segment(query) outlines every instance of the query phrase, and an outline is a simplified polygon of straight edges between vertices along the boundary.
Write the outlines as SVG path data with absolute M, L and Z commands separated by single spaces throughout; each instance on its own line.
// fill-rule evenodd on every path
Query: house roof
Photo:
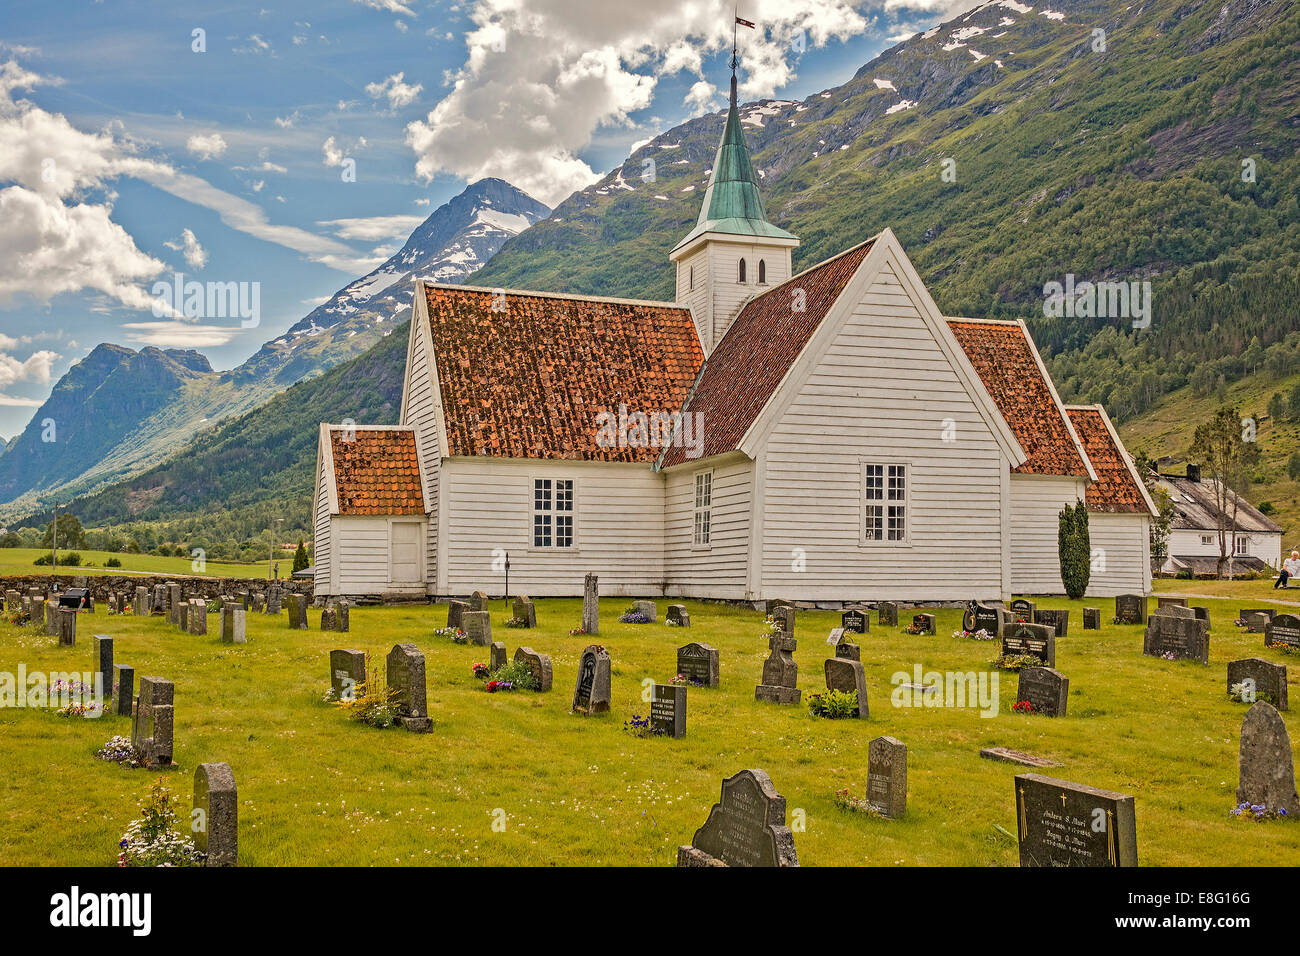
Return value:
M 703 436 L 702 458 L 735 450 L 873 246 L 874 240 L 868 240 L 823 262 L 749 300 L 710 355 L 685 410 L 698 414 Z M 661 466 L 668 467 L 686 461 L 685 449 L 676 444 L 665 452 Z M 792 312 L 790 289 L 803 289 L 805 311 Z
M 1067 406 L 1066 410 L 1098 479 L 1087 488 L 1085 498 L 1087 509 L 1095 512 L 1155 514 L 1155 510 L 1103 408 L 1099 405 L 1089 406 Z
M 509 290 L 423 284 L 447 439 L 446 455 L 653 463 L 661 448 L 622 446 L 598 441 L 598 417 L 603 411 L 618 416 L 623 405 L 628 413 L 674 414 L 680 411 L 705 358 L 690 311 L 673 304 Z
M 1157 480 L 1170 492 L 1175 513 L 1170 525 L 1173 529 L 1207 531 L 1217 531 L 1219 510 L 1216 500 L 1217 479 L 1209 477 L 1196 481 L 1184 477 L 1160 475 Z M 1235 499 L 1238 503 L 1236 531 L 1281 534 L 1283 529 L 1248 502 L 1228 488 L 1226 500 L 1230 503 Z
M 1164 570 L 1174 572 L 1189 569 L 1196 575 L 1212 575 L 1217 573 L 1219 559 L 1217 555 L 1209 556 L 1202 555 L 1188 556 L 1170 556 L 1165 565 Z M 1268 564 L 1259 557 L 1250 555 L 1229 555 L 1233 573 L 1272 571 Z
M 1013 473 L 1092 478 L 1093 474 L 1070 421 L 1049 379 L 1027 330 L 1018 322 L 950 318 L 947 323 L 1027 456 L 1025 462 L 1013 468 Z
M 425 515 L 427 510 L 424 499 L 415 433 L 410 427 L 384 428 L 356 428 L 331 425 L 327 428 L 338 506 L 337 515 L 361 516 Z

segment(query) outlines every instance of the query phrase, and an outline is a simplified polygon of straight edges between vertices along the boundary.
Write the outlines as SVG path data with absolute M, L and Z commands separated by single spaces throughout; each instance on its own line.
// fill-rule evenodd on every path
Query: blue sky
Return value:
M 313 3 L 221 4 L 127 0 L 6 0 L 0 12 L 0 311 L 0 436 L 16 434 L 66 369 L 101 342 L 201 349 L 218 369 L 237 365 L 343 285 L 386 259 L 425 216 L 479 177 L 498 175 L 552 205 L 623 160 L 634 144 L 724 103 L 732 4 L 710 0 L 459 0 L 325 0 Z M 975 4 L 956 0 L 745 0 L 739 10 L 760 29 L 742 32 L 742 98 L 801 97 L 841 83 L 887 46 Z M 238 318 L 156 314 L 152 286 L 180 272 L 195 280 L 260 284 L 260 324 L 245 329 Z

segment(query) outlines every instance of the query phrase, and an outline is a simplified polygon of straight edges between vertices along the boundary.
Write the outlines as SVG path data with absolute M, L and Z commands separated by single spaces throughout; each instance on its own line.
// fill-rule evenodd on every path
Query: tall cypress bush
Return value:
M 1058 515 L 1058 548 L 1062 582 L 1069 598 L 1076 600 L 1082 598 L 1086 592 L 1090 578 L 1091 564 L 1091 553 L 1088 515 L 1084 501 L 1079 500 L 1075 506 L 1066 505 Z

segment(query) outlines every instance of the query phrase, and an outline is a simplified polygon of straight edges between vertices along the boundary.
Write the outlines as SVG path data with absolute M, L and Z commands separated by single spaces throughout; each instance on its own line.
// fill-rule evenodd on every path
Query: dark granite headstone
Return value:
M 448 628 L 463 630 L 463 614 L 471 609 L 468 602 L 456 600 L 450 600 L 448 603 Z
M 860 645 L 846 640 L 841 640 L 835 644 L 834 653 L 834 657 L 852 661 L 861 661 L 861 652 Z
M 1004 634 L 1001 645 L 1002 655 L 1032 655 L 1042 661 L 1044 665 L 1050 668 L 1055 666 L 1055 636 L 1053 628 L 1045 625 L 1019 623 L 1015 625 L 1010 634 Z
M 57 619 L 59 645 L 68 647 L 75 646 L 76 640 L 77 612 L 71 609 L 59 607 L 55 611 Z
M 1287 666 L 1258 658 L 1248 658 L 1229 662 L 1227 666 L 1227 690 L 1230 696 L 1235 685 L 1244 685 L 1241 702 L 1249 704 L 1262 700 L 1272 703 L 1279 711 L 1288 710 L 1287 677 Z
M 963 631 L 974 632 L 982 629 L 994 636 L 999 636 L 1001 632 L 1000 626 L 1002 619 L 998 608 L 981 604 L 973 601 L 968 607 L 963 615 L 962 623 Z
M 1083 867 L 1131 867 L 1137 865 L 1135 802 L 1132 796 L 1098 789 L 1036 774 L 1019 774 L 1014 779 L 1020 866 Z
M 552 689 L 553 675 L 551 662 L 549 655 L 537 653 L 531 647 L 523 646 L 516 649 L 514 661 L 526 663 L 539 683 L 538 692 L 548 692 Z
M 1294 648 L 1300 648 L 1300 618 L 1292 614 L 1276 614 L 1265 629 L 1265 646 L 1284 646 Z
M 490 655 L 489 668 L 490 672 L 494 672 L 508 663 L 508 657 L 506 645 L 502 642 L 498 641 L 493 641 L 490 647 Z
M 1241 609 L 1238 618 L 1246 623 L 1246 629 L 1248 633 L 1264 633 L 1267 622 L 1277 613 L 1275 608 L 1258 608 L 1254 609 Z M 1255 619 L 1255 615 L 1261 615 L 1265 618 L 1264 622 Z
M 879 602 L 877 605 L 877 618 L 879 626 L 897 626 L 898 620 L 897 614 L 898 610 L 897 604 L 893 602 Z
M 677 649 L 677 672 L 688 679 L 709 688 L 719 687 L 720 674 L 719 651 L 710 645 L 702 643 L 690 643 Z
M 227 763 L 200 763 L 195 774 L 193 804 L 195 812 L 191 816 L 195 847 L 198 852 L 205 855 L 205 866 L 235 866 L 238 862 L 238 798 L 233 772 Z
M 1067 637 L 1068 629 L 1069 611 L 1056 609 L 1040 609 L 1035 611 L 1034 618 L 1034 623 L 1040 624 L 1052 627 L 1056 637 Z
M 912 627 L 922 634 L 932 635 L 936 633 L 936 619 L 934 614 L 930 613 L 918 613 L 913 616 Z
M 1147 611 L 1148 603 L 1147 598 L 1136 594 L 1116 595 L 1115 602 L 1115 618 L 1117 623 L 1126 625 L 1141 624 L 1145 623 L 1148 615 Z
M 687 627 L 691 627 L 691 622 L 689 613 L 684 605 L 678 604 L 672 604 L 667 606 L 666 619 L 666 623 L 674 626 Z
M 1300 800 L 1297 795 L 1291 742 L 1284 721 L 1274 706 L 1262 701 L 1252 705 L 1243 722 L 1240 739 L 1239 758 L 1239 785 L 1236 796 L 1238 804 L 1262 805 L 1272 811 L 1285 811 L 1288 817 L 1294 817 L 1300 810 Z
M 650 712 L 650 722 L 651 728 L 673 738 L 683 738 L 686 734 L 687 688 L 680 685 L 665 685 L 653 684 Z
M 798 866 L 792 832 L 785 823 L 786 803 L 764 771 L 750 768 L 722 781 L 721 801 L 712 807 L 706 822 L 695 834 L 691 845 L 678 847 L 678 866 L 688 866 L 787 867 Z
M 102 680 L 101 688 L 106 699 L 111 696 L 115 674 L 114 663 L 113 638 L 105 635 L 94 635 L 92 639 L 93 644 L 92 671 Z
M 1011 612 L 1016 615 L 1018 622 L 1029 623 L 1034 623 L 1034 615 L 1037 609 L 1036 604 L 1026 599 L 1018 599 L 1010 602 L 1008 607 Z
M 335 649 L 330 651 L 329 662 L 330 669 L 331 689 L 336 699 L 348 701 L 355 699 L 358 688 L 367 682 L 366 655 L 364 651 L 355 649 Z
M 764 663 L 761 683 L 756 686 L 755 699 L 782 704 L 797 704 L 801 697 L 801 691 L 797 689 L 797 665 L 791 656 L 797 648 L 797 640 L 784 630 L 776 630 L 769 639 L 770 654 Z
M 425 665 L 424 655 L 414 643 L 402 643 L 394 646 L 387 658 L 387 685 L 390 691 L 395 691 L 394 705 L 400 724 L 414 732 L 428 732 L 433 724 L 428 716 Z
M 1169 613 L 1173 608 L 1167 608 L 1151 616 L 1144 634 L 1143 654 L 1147 656 L 1162 657 L 1169 653 L 1174 660 L 1189 659 L 1208 664 L 1209 640 L 1207 624 L 1194 618 L 1186 618 Z
M 866 788 L 866 801 L 869 806 L 884 816 L 895 819 L 900 818 L 905 814 L 907 795 L 907 748 L 902 742 L 891 736 L 883 736 L 873 739 L 868 746 L 868 772 Z
M 857 709 L 854 716 L 861 718 L 868 718 L 868 701 L 864 669 L 861 661 L 836 657 L 828 659 L 824 662 L 825 683 L 828 691 L 832 690 L 857 694 Z
M 571 711 L 588 715 L 609 712 L 611 700 L 611 661 L 604 647 L 599 645 L 590 645 L 582 653 L 579 664 L 578 676 L 573 697 Z
M 1018 677 L 1017 703 L 1027 701 L 1032 707 L 1034 712 L 1049 717 L 1061 717 L 1066 715 L 1068 702 L 1069 680 L 1061 673 L 1050 667 L 1026 667 L 1019 670 Z
M 845 634 L 863 634 L 869 632 L 869 619 L 863 611 L 852 607 L 841 614 L 841 626 Z
M 1168 607 L 1188 607 L 1188 602 L 1187 598 L 1170 597 L 1157 597 L 1157 610 Z
M 1083 610 L 1083 630 L 1099 630 L 1101 627 L 1101 610 L 1098 608 L 1085 607 Z
M 120 716 L 132 716 L 134 700 L 134 668 L 126 665 L 116 665 L 117 679 L 115 695 L 116 705 L 115 712 Z
M 147 766 L 170 766 L 173 754 L 174 703 L 174 686 L 171 681 L 156 677 L 144 676 L 140 678 L 140 691 L 133 716 L 132 735 L 132 744 L 142 756 Z

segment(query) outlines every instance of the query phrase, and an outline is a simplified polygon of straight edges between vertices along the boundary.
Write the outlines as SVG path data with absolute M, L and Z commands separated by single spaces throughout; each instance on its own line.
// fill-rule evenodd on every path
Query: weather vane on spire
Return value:
M 733 53 L 730 64 L 731 68 L 730 101 L 732 107 L 737 106 L 737 77 L 736 72 L 738 65 L 738 26 L 743 25 L 751 29 L 755 28 L 755 23 L 739 17 L 737 8 L 733 8 L 734 23 L 733 28 Z

